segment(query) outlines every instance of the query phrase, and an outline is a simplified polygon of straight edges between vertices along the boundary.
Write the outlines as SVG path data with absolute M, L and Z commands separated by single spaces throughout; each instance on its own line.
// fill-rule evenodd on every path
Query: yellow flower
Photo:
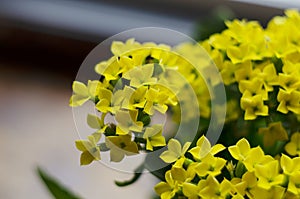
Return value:
M 188 152 L 192 154 L 195 159 L 195 160 L 199 161 L 200 160 L 210 153 L 213 155 L 214 155 L 221 151 L 225 149 L 225 147 L 221 144 L 217 144 L 212 147 L 208 139 L 203 135 L 198 139 L 196 146 L 189 150 Z
M 152 77 L 154 69 L 154 64 L 146 64 L 132 69 L 123 74 L 123 78 L 130 80 L 130 86 L 137 88 L 143 85 L 151 85 L 156 83 L 157 82 L 157 78 L 156 77 Z
M 82 151 L 80 159 L 80 164 L 83 165 L 87 165 L 91 163 L 92 161 L 96 160 L 96 161 L 101 159 L 100 154 L 100 150 L 98 146 L 97 147 L 97 143 L 100 139 L 101 135 L 100 133 L 95 133 L 92 135 L 88 136 L 88 140 L 77 140 L 75 141 L 76 147 L 79 151 Z
M 270 48 L 276 56 L 276 57 L 281 58 L 283 58 L 292 53 L 296 52 L 297 50 L 293 44 L 292 46 L 292 43 L 288 41 L 288 39 L 287 35 L 278 35 L 271 37 L 271 41 L 269 44 Z M 272 34 L 273 33 L 269 34 L 272 35 Z M 291 29 L 290 27 L 289 29 Z
M 300 133 L 298 132 L 294 132 L 296 133 L 293 133 L 291 137 L 291 141 L 285 145 L 285 150 L 288 154 L 292 156 L 296 156 L 296 155 L 300 156 Z
M 251 80 L 255 77 L 260 73 L 260 70 L 258 69 L 253 69 L 252 63 L 251 61 L 247 61 L 239 65 L 238 68 L 235 72 L 235 77 L 238 82 L 240 82 L 242 80 Z M 243 92 L 242 90 L 241 92 Z
M 160 157 L 164 162 L 169 163 L 175 162 L 175 161 L 181 157 L 184 157 L 184 155 L 188 149 L 191 143 L 190 142 L 186 142 L 182 147 L 179 141 L 173 138 L 169 140 L 168 145 L 168 150 L 163 152 L 160 156 Z
M 96 73 L 97 73 L 104 76 L 106 80 L 106 81 L 117 80 L 121 77 L 118 76 L 125 71 L 125 68 L 121 67 L 119 63 L 118 62 L 116 57 L 113 57 L 106 61 L 103 61 L 96 65 L 95 68 Z
M 295 77 L 297 77 L 297 76 L 300 72 L 300 60 L 295 60 L 295 61 L 292 59 L 297 59 L 293 57 L 293 55 L 291 55 L 291 58 L 287 58 L 283 60 L 284 64 L 282 68 L 283 74 L 292 75 Z M 296 57 L 297 55 L 297 54 L 295 55 Z
M 298 171 L 294 173 L 290 176 L 289 181 L 288 187 L 287 190 L 292 193 L 298 196 L 299 198 L 300 192 L 300 171 Z
M 286 62 L 291 62 L 293 66 L 293 67 L 289 69 L 290 73 L 292 73 L 296 74 L 295 73 L 296 70 L 298 74 L 299 73 L 299 69 L 300 59 L 299 54 L 300 56 L 300 52 L 296 52 L 292 53 L 288 55 L 284 58 L 283 59 L 284 64 L 288 63 Z M 282 70 L 284 71 L 282 72 L 289 74 L 289 72 L 288 72 L 284 70 L 285 66 L 283 66 Z M 295 70 L 292 69 L 295 68 Z
M 187 158 L 181 157 L 180 159 L 176 161 L 176 162 L 173 166 L 172 165 L 171 172 L 173 179 L 177 181 L 180 186 L 185 182 L 191 182 L 194 178 L 196 174 L 195 169 L 196 169 L 194 164 L 192 163 L 188 166 L 187 170 L 183 168 L 184 166 L 184 164 L 183 164 L 186 159 Z
M 289 176 L 294 174 L 295 172 L 300 171 L 300 157 L 291 158 L 284 154 L 283 153 L 280 159 L 281 168 L 282 168 L 284 174 L 289 175 Z
M 119 110 L 121 107 L 122 103 L 124 99 L 124 90 L 118 90 L 114 92 L 111 99 L 110 106 L 108 110 L 111 112 L 109 113 L 115 114 L 117 110 Z M 97 108 L 97 105 L 96 106 Z
M 241 138 L 236 144 L 236 145 L 228 147 L 228 150 L 233 158 L 240 161 L 244 161 L 248 155 L 250 151 L 250 145 L 246 138 Z
M 239 83 L 239 89 L 242 94 L 243 92 L 243 97 L 259 95 L 262 97 L 262 100 L 268 100 L 268 95 L 267 91 L 263 88 L 263 83 L 261 79 L 255 78 L 251 80 L 241 80 Z
M 171 170 L 170 170 L 166 172 L 165 175 L 166 182 L 161 182 L 157 184 L 154 188 L 155 192 L 163 199 L 172 199 L 175 195 L 178 190 L 179 192 L 179 189 L 178 182 L 173 179 L 171 172 Z
M 155 110 L 160 111 L 158 112 L 164 113 L 167 111 L 168 107 L 166 104 L 168 99 L 168 95 L 165 93 L 151 87 L 145 94 L 146 102 L 144 109 L 145 112 L 150 115 L 153 115 Z
M 184 182 L 182 186 L 182 191 L 184 195 L 190 199 L 198 199 L 198 194 L 200 190 L 200 188 L 196 185 L 192 183 L 186 182 Z
M 265 188 L 257 187 L 259 186 L 253 188 L 250 192 L 251 192 L 251 197 L 249 198 L 258 199 L 280 199 L 284 198 L 285 190 L 285 188 L 277 185 L 272 187 L 268 190 L 264 189 Z
M 153 151 L 153 147 L 164 146 L 166 145 L 165 137 L 163 136 L 162 135 L 162 125 L 154 125 L 150 127 L 147 127 L 143 136 L 144 139 L 146 139 L 146 149 L 152 151 Z
M 148 89 L 144 86 L 142 86 L 136 89 L 133 88 L 128 86 L 125 86 L 124 89 L 124 99 L 122 103 L 122 108 L 128 109 L 130 110 L 134 110 L 137 108 L 144 108 L 146 101 L 145 94 Z
M 277 108 L 277 111 L 286 114 L 290 111 L 296 113 L 296 114 L 300 114 L 300 92 L 298 91 L 286 91 L 282 89 L 280 89 L 277 98 L 278 102 L 280 102 L 280 103 Z
M 234 46 L 237 42 L 233 39 L 227 35 L 218 34 L 214 34 L 209 37 L 208 41 L 212 47 L 213 46 L 215 49 L 224 50 L 224 51 L 230 46 Z
M 262 59 L 261 56 L 255 54 L 255 52 L 253 46 L 246 43 L 244 43 L 239 46 L 232 46 L 228 47 L 227 52 L 227 56 L 229 57 L 233 64 L 243 63 L 244 62 L 250 60 L 260 60 Z
M 141 58 L 137 60 L 136 57 L 138 56 L 134 56 L 133 58 L 132 54 L 130 57 L 125 55 L 120 55 L 119 57 L 118 55 L 116 62 L 117 60 L 117 62 L 120 67 L 120 68 L 124 74 L 121 75 L 123 76 L 128 71 L 134 68 L 134 67 L 142 64 L 142 60 L 140 60 L 144 58 L 141 57 Z
M 249 93 L 246 93 L 246 91 L 241 99 L 241 108 L 246 111 L 245 112 L 244 119 L 247 120 L 253 120 L 257 118 L 257 116 L 267 116 L 268 114 L 268 106 L 264 105 L 263 101 L 263 97 L 261 95 L 257 95 L 253 96 Z
M 98 80 L 92 81 L 89 80 L 87 86 L 83 83 L 76 81 L 74 81 L 72 87 L 74 94 L 71 96 L 69 105 L 73 107 L 84 105 L 83 104 L 86 102 L 91 99 L 93 101 L 95 101 L 96 96 L 98 93 L 98 91 L 102 86 L 101 82 L 97 81 Z
M 118 56 L 123 54 L 125 53 L 141 47 L 141 44 L 137 42 L 136 42 L 134 38 L 132 38 L 128 39 L 125 43 L 118 41 L 114 41 L 111 46 L 111 51 L 114 55 Z
M 143 128 L 143 122 L 139 121 L 137 121 L 138 111 L 136 110 L 131 110 L 127 111 L 123 110 L 117 110 L 116 113 L 115 118 L 118 123 L 117 126 L 116 133 L 119 135 L 124 135 L 128 134 L 132 131 L 137 132 L 141 132 Z
M 190 190 L 186 190 L 187 185 L 189 187 L 192 185 L 191 180 L 194 179 L 195 175 L 195 169 L 193 163 L 189 164 L 189 165 L 186 171 L 183 167 L 183 166 L 186 159 L 182 156 L 172 167 L 172 168 L 165 173 L 165 176 L 166 182 L 161 182 L 156 185 L 154 189 L 155 189 L 156 193 L 162 198 L 170 199 L 173 198 L 176 193 L 182 194 L 181 191 L 183 191 L 183 193 L 187 191 L 189 193 Z
M 293 92 L 291 91 L 296 90 L 300 88 L 300 83 L 298 73 L 297 75 L 293 74 L 286 74 L 280 73 L 279 76 L 278 81 L 279 85 L 283 88 L 288 92 Z
M 232 178 L 230 182 L 231 182 L 233 188 L 231 192 L 231 195 L 236 196 L 241 196 L 243 199 L 246 193 L 247 183 L 246 181 L 242 181 L 242 179 L 240 178 L 234 177 L 236 178 Z
M 109 89 L 104 88 L 100 88 L 98 95 L 99 101 L 96 105 L 97 110 L 98 110 L 103 113 L 106 113 L 111 111 L 111 107 L 110 107 L 113 94 Z
M 223 64 L 223 69 L 221 71 L 221 75 L 225 85 L 229 85 L 235 82 L 236 82 L 235 73 L 238 68 L 239 68 L 237 64 L 233 64 L 232 62 L 225 60 Z
M 235 193 L 237 193 L 235 194 L 241 196 L 244 198 L 246 194 L 249 198 L 253 198 L 251 195 L 250 191 L 255 187 L 256 187 L 257 183 L 257 179 L 254 173 L 255 172 L 245 172 L 242 177 L 243 178 L 233 178 L 231 181 L 231 183 L 233 187 L 234 188 L 232 192 Z
M 288 175 L 293 175 L 295 171 L 296 172 L 300 171 L 300 157 L 291 158 L 284 154 L 283 153 L 280 160 L 281 162 L 281 166 L 283 170 L 284 173 Z
M 96 115 L 88 114 L 87 118 L 87 122 L 90 127 L 94 129 L 97 129 L 97 133 L 104 133 L 106 128 L 107 128 L 107 125 L 104 125 L 104 119 L 105 115 L 103 115 L 102 114 L 101 119 L 97 116 Z
M 216 157 L 209 153 L 203 158 L 202 158 L 200 163 L 195 167 L 197 175 L 201 177 L 203 177 L 207 175 L 216 176 L 220 174 L 222 170 L 226 163 L 226 160 L 222 158 Z
M 220 184 L 218 181 L 215 177 L 209 175 L 206 180 L 201 180 L 198 185 L 200 190 L 199 192 L 199 196 L 202 198 L 217 199 L 227 198 L 230 194 L 232 187 L 231 183 L 226 179 L 224 179 Z
M 238 43 L 249 43 L 253 42 L 253 35 L 257 35 L 258 36 L 262 34 L 262 28 L 257 21 L 252 21 L 240 20 L 236 19 L 232 21 L 225 21 L 225 23 L 228 28 L 228 29 L 223 32 L 225 33 L 223 34 L 228 35 L 236 40 L 237 40 Z M 252 34 L 255 32 L 257 34 Z
M 268 190 L 273 186 L 282 184 L 284 180 L 284 175 L 280 174 L 279 173 L 279 164 L 278 160 L 275 160 L 271 161 L 262 165 L 259 164 L 255 166 L 255 175 L 256 175 L 258 179 L 257 186 L 258 186 L 264 189 Z
M 256 146 L 258 147 L 253 148 L 249 151 L 247 156 L 243 162 L 243 163 L 247 170 L 251 172 L 254 171 L 257 165 L 263 165 L 274 160 L 273 156 L 265 155 L 263 150 L 262 150 L 260 146 Z
M 121 135 L 119 136 L 110 136 L 106 137 L 106 145 L 109 149 L 110 147 L 110 160 L 113 162 L 119 162 L 126 156 L 124 155 L 129 156 L 139 154 L 137 144 L 131 140 L 131 136 L 129 135 Z
M 284 127 L 283 127 L 281 122 L 273 122 L 268 125 L 268 127 L 264 128 L 259 128 L 259 129 L 258 133 L 263 135 L 263 138 L 264 146 L 269 147 L 274 145 L 276 141 L 284 141 L 288 140 L 288 135 Z
M 274 90 L 273 87 L 274 85 L 278 85 L 278 77 L 276 69 L 273 63 L 271 63 L 264 66 L 262 72 L 261 72 L 258 74 L 259 78 L 263 81 L 264 89 L 268 92 L 270 92 Z

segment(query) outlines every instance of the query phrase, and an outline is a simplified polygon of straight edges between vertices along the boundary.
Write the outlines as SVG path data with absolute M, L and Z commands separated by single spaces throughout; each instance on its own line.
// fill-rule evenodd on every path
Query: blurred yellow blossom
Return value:
M 127 111 L 123 110 L 118 110 L 115 116 L 116 120 L 118 123 L 117 127 L 116 132 L 118 135 L 124 135 L 128 134 L 133 131 L 137 132 L 141 132 L 143 128 L 143 124 L 141 121 L 137 121 L 138 113 L 138 111 L 136 110 L 131 110 Z
M 150 127 L 147 127 L 143 136 L 146 140 L 146 149 L 152 151 L 153 151 L 153 147 L 161 146 L 165 146 L 166 144 L 165 138 L 162 134 L 162 125 L 154 125 Z
M 268 127 L 264 128 L 260 128 L 258 132 L 258 133 L 263 135 L 263 140 L 264 146 L 269 147 L 274 145 L 276 141 L 284 141 L 288 140 L 288 135 L 284 127 L 283 127 L 281 122 L 273 122 L 268 125 Z
M 161 182 L 157 184 L 154 188 L 157 194 L 163 199 L 172 199 L 175 195 L 178 190 L 179 192 L 179 189 L 178 182 L 173 179 L 171 172 L 171 170 L 170 170 L 166 172 L 165 175 L 166 182 Z
M 209 175 L 206 180 L 201 180 L 198 185 L 200 189 L 199 194 L 200 197 L 203 198 L 219 199 L 228 197 L 232 188 L 232 186 L 230 182 L 226 179 L 224 179 L 220 184 L 218 181 L 215 177 Z
M 102 114 L 101 119 L 96 115 L 88 114 L 87 118 L 87 122 L 90 127 L 94 129 L 97 129 L 97 133 L 104 133 L 106 128 L 107 128 L 107 125 L 104 125 L 104 120 L 103 122 L 105 115 L 106 114 Z
M 110 107 L 113 94 L 112 93 L 109 89 L 101 88 L 100 87 L 98 94 L 99 101 L 96 105 L 96 107 L 100 112 L 105 113 L 109 112 L 110 111 Z
M 269 155 L 265 155 L 263 150 L 262 150 L 260 146 L 258 146 L 256 147 L 251 149 L 248 154 L 243 163 L 248 171 L 252 172 L 253 171 L 254 171 L 257 165 L 264 165 L 264 164 L 274 160 L 274 158 L 273 157 Z
M 236 144 L 236 145 L 228 147 L 228 149 L 230 153 L 233 158 L 240 161 L 244 161 L 248 155 L 249 151 L 250 153 L 250 148 L 251 148 L 249 143 L 245 138 L 241 138 Z
M 294 174 L 295 172 L 300 171 L 300 157 L 291 158 L 284 154 L 283 153 L 280 159 L 281 168 L 282 168 L 284 174 L 289 175 L 289 176 Z
M 168 150 L 163 152 L 160 156 L 160 157 L 164 162 L 169 163 L 175 162 L 175 161 L 181 157 L 183 157 L 186 152 L 188 149 L 191 143 L 190 142 L 186 142 L 183 146 L 182 148 L 182 146 L 178 140 L 171 138 L 173 139 L 170 139 L 167 146 L 168 146 Z
M 154 65 L 155 64 L 146 64 L 132 69 L 123 74 L 123 78 L 131 80 L 130 81 L 130 86 L 137 88 L 143 85 L 150 85 L 156 83 L 157 79 L 158 78 L 153 77 Z
M 139 153 L 138 150 L 137 144 L 131 140 L 131 136 L 129 135 L 122 135 L 118 136 L 110 136 L 106 137 L 106 142 L 105 142 L 107 147 L 110 148 L 110 160 L 113 162 L 120 162 L 125 156 L 135 155 Z
M 216 176 L 220 174 L 222 170 L 226 163 L 226 160 L 222 158 L 216 157 L 209 153 L 205 157 L 200 160 L 202 161 L 198 163 L 195 169 L 196 169 L 196 174 L 197 172 L 198 176 L 203 177 L 207 175 Z
M 91 163 L 92 161 L 96 160 L 96 161 L 101 159 L 100 154 L 100 150 L 98 146 L 97 147 L 97 143 L 100 139 L 101 134 L 97 133 L 92 134 L 94 135 L 89 135 L 88 138 L 88 140 L 78 140 L 74 143 L 76 143 L 76 147 L 80 152 L 81 150 L 80 164 L 83 165 L 87 165 Z
M 261 165 L 262 164 L 257 164 L 255 167 L 255 175 L 256 175 L 258 179 L 257 186 L 258 186 L 264 189 L 268 190 L 273 186 L 282 184 L 284 180 L 284 176 L 281 174 L 279 174 L 279 164 L 278 160 L 274 160 Z
M 100 82 L 96 80 L 94 81 L 89 80 L 87 86 L 83 83 L 78 81 L 74 81 L 72 85 L 72 87 L 74 94 L 71 96 L 70 101 L 70 106 L 74 107 L 83 105 L 86 101 L 90 100 L 95 101 L 95 99 L 99 89 L 102 87 Z
M 277 108 L 277 110 L 285 114 L 286 114 L 290 111 L 291 111 L 297 114 L 300 114 L 300 92 L 298 91 L 288 91 L 281 89 L 280 89 L 278 94 L 277 99 L 280 103 Z
M 154 114 L 154 110 L 156 110 L 162 113 L 164 113 L 167 111 L 168 107 L 166 104 L 168 99 L 168 95 L 163 92 L 159 92 L 161 91 L 157 89 L 151 87 L 146 93 L 145 95 L 146 101 L 145 108 L 145 112 L 149 114 L 149 115 L 153 115 Z
M 300 195 L 300 186 L 299 188 L 300 180 L 300 171 L 295 171 L 297 172 L 293 173 L 294 174 L 290 176 L 292 177 L 290 177 L 288 186 L 287 190 L 294 194 L 298 196 Z
M 145 95 L 147 91 L 147 87 L 142 86 L 136 89 L 133 88 L 126 85 L 123 91 L 123 95 L 124 99 L 122 103 L 122 107 L 130 110 L 134 110 L 137 108 L 142 108 L 145 106 L 146 100 Z
M 285 145 L 285 149 L 288 154 L 292 156 L 300 156 L 300 133 L 298 132 L 296 132 L 292 134 L 290 142 Z
M 248 93 L 246 91 L 241 99 L 241 107 L 244 111 L 245 109 L 245 114 L 244 119 L 247 120 L 253 120 L 257 118 L 257 116 L 267 116 L 268 114 L 268 106 L 264 105 L 263 99 L 262 95 L 258 95 L 252 96 L 251 93 Z
M 200 160 L 210 153 L 213 155 L 214 155 L 221 151 L 225 149 L 225 147 L 221 144 L 217 144 L 212 147 L 208 139 L 204 136 L 204 135 L 199 138 L 201 139 L 198 139 L 196 146 L 189 150 L 189 154 L 190 152 L 196 160 Z

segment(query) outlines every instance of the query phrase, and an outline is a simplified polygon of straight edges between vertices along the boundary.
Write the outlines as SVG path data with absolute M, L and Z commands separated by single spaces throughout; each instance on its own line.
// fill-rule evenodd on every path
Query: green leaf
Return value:
M 38 167 L 37 170 L 37 172 L 42 181 L 43 181 L 51 194 L 52 194 L 55 199 L 80 199 L 80 197 L 79 197 L 74 194 L 64 186 L 59 183 L 58 181 L 48 174 L 45 171 Z

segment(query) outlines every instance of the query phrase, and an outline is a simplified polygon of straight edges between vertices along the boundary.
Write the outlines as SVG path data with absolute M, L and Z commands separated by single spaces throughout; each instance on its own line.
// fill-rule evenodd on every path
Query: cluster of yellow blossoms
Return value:
M 168 163 L 175 162 L 170 169 L 165 174 L 165 182 L 160 182 L 155 186 L 155 190 L 162 199 L 181 198 L 197 199 L 198 198 L 213 199 L 232 198 L 236 199 L 249 198 L 261 199 L 274 198 L 300 198 L 300 157 L 291 158 L 284 154 L 280 156 L 273 157 L 264 153 L 260 146 L 252 147 L 245 138 L 240 139 L 235 145 L 231 146 L 225 151 L 226 147 L 220 144 L 215 145 L 211 147 L 210 143 L 204 135 L 197 141 L 197 145 L 189 150 L 187 146 L 182 148 L 178 141 L 171 139 L 168 144 L 168 150 L 161 155 L 161 159 Z M 229 161 L 215 154 L 229 152 L 233 160 Z M 228 153 L 227 158 L 230 158 Z
M 113 41 L 111 48 L 113 55 L 110 59 L 102 62 L 96 65 L 95 70 L 99 75 L 99 80 L 88 80 L 87 85 L 78 81 L 74 81 L 73 86 L 73 94 L 70 100 L 71 107 L 81 106 L 86 102 L 90 101 L 94 103 L 96 112 L 101 113 L 101 118 L 94 114 L 89 114 L 87 118 L 87 122 L 90 127 L 97 131 L 89 136 L 87 140 L 80 140 L 76 141 L 76 147 L 82 152 L 81 159 L 81 164 L 84 165 L 90 164 L 93 160 L 101 160 L 100 151 L 110 151 L 110 159 L 114 162 L 119 162 L 127 155 L 134 155 L 139 153 L 139 151 L 152 151 L 160 148 L 166 145 L 165 136 L 162 135 L 163 128 L 163 124 L 152 124 L 151 119 L 157 111 L 165 115 L 170 106 L 172 108 L 174 119 L 178 121 L 183 120 L 188 121 L 194 118 L 198 118 L 199 114 L 195 116 L 195 107 L 201 111 L 201 116 L 208 118 L 210 115 L 210 99 L 207 87 L 203 79 L 195 68 L 190 59 L 185 59 L 188 55 L 183 55 L 194 46 L 188 43 L 177 46 L 173 49 L 169 46 L 161 44 L 149 43 L 140 43 L 131 38 L 125 42 Z M 106 119 L 107 114 L 113 116 L 116 122 L 115 124 Z M 101 143 L 101 136 L 105 134 L 105 141 Z M 180 118 L 180 115 L 184 110 L 185 116 Z M 202 68 L 205 64 L 201 64 Z
M 224 84 L 230 89 L 237 89 L 241 92 L 240 103 L 241 109 L 245 111 L 244 120 L 253 120 L 260 116 L 267 116 L 274 110 L 284 114 L 291 112 L 296 114 L 300 114 L 300 82 L 299 77 L 300 55 L 300 16 L 298 11 L 294 10 L 286 10 L 286 16 L 278 16 L 273 18 L 265 29 L 256 21 L 237 20 L 225 22 L 228 28 L 221 33 L 212 35 L 208 40 L 202 42 L 202 46 L 208 51 L 218 67 L 224 80 Z M 237 85 L 237 88 L 233 87 Z
M 100 116 L 93 114 L 87 116 L 87 124 L 96 131 L 86 139 L 76 141 L 76 146 L 81 152 L 81 164 L 86 165 L 95 160 L 101 160 L 101 152 L 110 151 L 110 161 L 119 162 L 126 156 L 134 155 L 142 151 L 151 152 L 165 147 L 168 141 L 168 148 L 159 157 L 170 166 L 169 170 L 161 170 L 165 180 L 155 186 L 155 190 L 162 199 L 181 198 L 195 199 L 200 198 L 300 198 L 300 156 L 300 137 L 300 13 L 295 10 L 287 10 L 284 16 L 274 17 L 264 29 L 257 21 L 236 20 L 226 23 L 228 28 L 222 32 L 213 35 L 208 39 L 200 43 L 214 62 L 223 78 L 223 83 L 209 72 L 210 60 L 202 59 L 203 53 L 197 51 L 197 44 L 185 43 L 173 48 L 164 44 L 140 43 L 130 38 L 125 43 L 117 41 L 113 42 L 111 47 L 112 57 L 96 65 L 95 70 L 99 75 L 99 80 L 88 80 L 87 84 L 74 80 L 73 87 L 74 93 L 69 101 L 72 107 L 80 106 L 89 101 L 93 103 Z M 209 119 L 213 112 L 211 105 L 214 97 L 210 91 L 211 86 L 216 87 L 222 83 L 226 85 L 227 103 L 226 121 L 218 143 L 213 146 L 204 135 L 209 125 L 200 122 L 199 131 L 193 142 L 182 143 L 175 139 L 166 140 L 163 124 L 154 124 L 152 118 L 157 111 L 163 114 L 171 112 L 176 122 L 188 122 L 195 119 Z M 108 115 L 114 118 L 115 122 L 109 121 Z M 194 114 L 199 111 L 202 115 Z M 179 116 L 184 112 L 184 117 Z
M 218 67 L 226 86 L 227 96 L 227 115 L 226 122 L 219 142 L 229 146 L 226 151 L 224 145 L 218 144 L 212 147 L 207 139 L 203 136 L 198 140 L 197 144 L 189 149 L 190 143 L 183 147 L 174 140 L 169 140 L 168 149 L 159 157 L 167 163 L 172 163 L 170 170 L 165 171 L 165 180 L 155 186 L 155 190 L 161 198 L 187 198 L 191 199 L 208 198 L 300 198 L 300 156 L 300 135 L 299 131 L 300 125 L 299 118 L 300 110 L 300 13 L 295 10 L 287 10 L 284 16 L 273 17 L 265 29 L 256 21 L 237 20 L 225 22 L 228 28 L 221 33 L 215 34 L 201 43 L 210 55 Z M 237 137 L 245 137 L 237 141 Z

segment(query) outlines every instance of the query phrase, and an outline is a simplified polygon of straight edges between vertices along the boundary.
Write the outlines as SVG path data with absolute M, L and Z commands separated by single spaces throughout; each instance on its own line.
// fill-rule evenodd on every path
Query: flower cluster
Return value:
M 273 18 L 265 29 L 256 21 L 237 20 L 225 22 L 228 28 L 221 33 L 214 34 L 207 40 L 202 43 L 203 47 L 209 52 L 219 69 L 225 83 L 230 90 L 238 89 L 241 95 L 239 99 L 241 108 L 244 112 L 244 120 L 253 120 L 260 116 L 269 116 L 272 112 L 277 111 L 284 114 L 290 113 L 300 114 L 300 86 L 299 76 L 300 38 L 300 27 L 299 29 L 300 16 L 297 10 L 287 10 L 285 16 L 278 16 Z
M 88 80 L 87 84 L 78 81 L 74 81 L 73 86 L 74 93 L 71 97 L 70 102 L 71 107 L 81 106 L 88 101 L 94 103 L 96 111 L 102 114 L 99 118 L 97 114 L 89 114 L 87 118 L 87 122 L 90 127 L 97 131 L 89 136 L 87 140 L 80 140 L 76 141 L 77 148 L 82 151 L 81 160 L 81 164 L 85 165 L 100 159 L 100 151 L 110 151 L 110 159 L 114 162 L 119 162 L 126 156 L 137 154 L 141 151 L 152 151 L 160 148 L 166 145 L 165 137 L 163 134 L 163 124 L 152 124 L 151 119 L 157 111 L 165 115 L 171 106 L 174 118 L 178 122 L 187 121 L 200 116 L 194 114 L 195 107 L 201 111 L 201 116 L 208 118 L 210 113 L 208 89 L 203 79 L 193 65 L 197 61 L 194 56 L 186 55 L 194 45 L 187 43 L 179 45 L 172 49 L 168 45 L 149 43 L 140 43 L 132 39 L 128 39 L 125 43 L 117 41 L 113 42 L 111 48 L 113 55 L 110 59 L 99 63 L 95 67 L 95 72 L 99 74 L 99 80 Z M 107 122 L 106 115 L 112 115 L 117 123 Z M 183 109 L 185 113 L 184 117 L 175 118 L 182 112 Z M 105 134 L 105 141 L 101 143 L 101 135 Z M 201 68 L 206 67 L 202 63 Z M 194 94 L 196 98 L 191 98 Z
M 173 155 L 179 150 L 180 144 L 171 139 L 168 144 L 168 150 L 161 155 L 161 159 L 168 163 L 175 162 L 169 170 L 165 174 L 165 181 L 160 182 L 155 186 L 155 190 L 160 197 L 164 199 L 179 198 L 187 198 L 191 199 L 204 198 L 210 199 L 219 198 L 232 198 L 236 199 L 245 198 L 300 198 L 300 157 L 296 157 L 292 158 L 284 154 L 274 157 L 265 154 L 260 146 L 255 147 L 251 147 L 248 141 L 244 138 L 240 139 L 236 144 L 227 148 L 227 153 L 229 152 L 227 159 L 217 156 L 217 154 L 226 152 L 223 145 L 219 144 L 212 146 L 206 137 L 202 136 L 197 142 L 196 146 L 190 149 L 183 147 L 181 154 L 178 154 L 176 160 Z
M 298 25 L 300 22 L 300 13 L 296 10 L 285 10 L 285 16 L 277 16 L 270 20 L 270 21 L 264 29 L 257 21 L 235 20 L 226 22 L 227 28 L 223 32 L 214 34 L 208 39 L 200 43 L 208 52 L 218 67 L 226 86 L 227 96 L 227 115 L 225 127 L 221 136 L 221 140 L 228 146 L 235 143 L 232 141 L 226 141 L 233 134 L 235 138 L 245 136 L 254 145 L 260 145 L 264 151 L 272 155 L 276 155 L 285 150 L 292 155 L 296 154 L 295 149 L 290 149 L 291 143 L 287 147 L 283 147 L 289 139 L 295 140 L 296 135 L 292 134 L 299 131 L 300 97 L 300 80 L 299 76 L 300 58 L 300 29 Z M 228 132 L 233 130 L 232 134 Z
M 170 140 L 168 144 L 168 150 L 162 153 L 160 157 L 167 163 L 172 163 L 170 169 L 165 172 L 164 180 L 155 186 L 155 190 L 161 198 L 280 198 L 300 198 L 300 169 L 299 165 L 300 145 L 299 121 L 300 107 L 300 79 L 299 75 L 300 61 L 300 27 L 300 13 L 295 10 L 286 10 L 286 16 L 273 17 L 265 29 L 256 21 L 237 20 L 225 22 L 228 28 L 222 32 L 213 35 L 208 39 L 201 42 L 216 64 L 224 81 L 227 94 L 227 113 L 225 125 L 218 143 L 212 147 L 208 140 L 203 136 L 199 138 L 196 144 L 181 149 L 179 144 L 175 147 L 175 140 Z
M 198 199 L 196 198 L 300 198 L 300 145 L 300 13 L 295 10 L 287 10 L 284 16 L 275 16 L 264 29 L 257 21 L 235 20 L 226 22 L 227 29 L 220 33 L 214 34 L 208 39 L 199 43 L 204 48 L 199 50 L 199 44 L 183 43 L 174 47 L 150 42 L 140 43 L 131 38 L 125 42 L 114 41 L 111 47 L 112 57 L 96 65 L 95 71 L 99 76 L 99 80 L 89 80 L 85 83 L 74 81 L 73 86 L 74 93 L 69 101 L 72 107 L 81 106 L 88 101 L 93 103 L 97 114 L 88 114 L 86 123 L 96 131 L 86 139 L 76 141 L 76 146 L 81 152 L 81 164 L 86 165 L 101 159 L 101 152 L 110 151 L 110 161 L 119 162 L 125 157 L 143 152 L 152 152 L 167 147 L 159 157 L 170 166 L 159 170 L 154 174 L 163 181 L 155 185 L 155 190 L 162 199 L 181 198 Z M 214 101 L 217 97 L 210 91 L 225 84 L 227 109 L 224 127 L 217 143 L 213 147 L 205 135 L 209 138 L 209 120 L 213 118 L 217 120 L 224 104 L 217 104 L 213 110 Z M 189 122 L 197 121 L 197 135 L 192 137 L 188 133 L 175 137 L 175 133 L 167 135 L 162 123 L 154 123 L 153 118 L 157 112 L 164 114 L 172 114 L 172 119 L 179 124 L 184 123 L 185 127 L 189 126 Z M 223 80 L 219 79 L 211 68 L 214 62 Z M 205 58 L 206 51 L 212 60 Z M 211 117 L 216 112 L 217 117 Z M 112 116 L 116 122 L 111 122 Z M 182 128 L 187 132 L 188 128 Z

